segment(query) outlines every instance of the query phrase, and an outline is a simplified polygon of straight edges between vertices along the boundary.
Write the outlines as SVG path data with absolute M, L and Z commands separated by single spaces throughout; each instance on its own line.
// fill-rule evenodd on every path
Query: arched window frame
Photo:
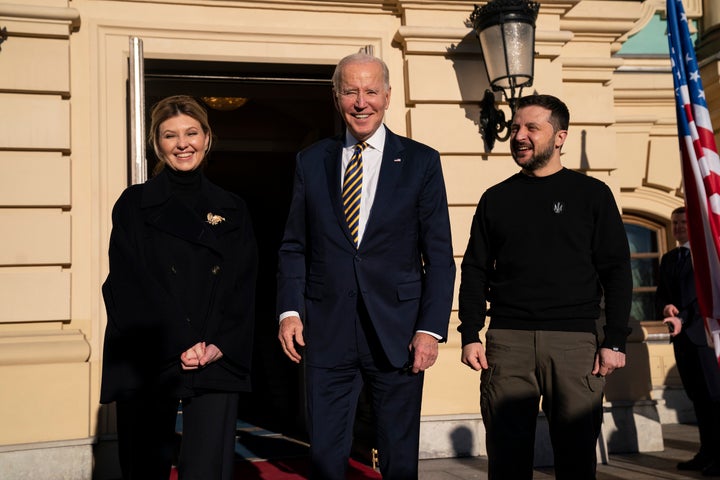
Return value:
M 668 245 L 674 245 L 669 226 L 668 220 L 653 219 L 633 213 L 625 213 L 623 216 L 623 222 L 627 225 L 631 225 L 643 228 L 649 230 L 655 237 L 655 242 L 657 246 L 657 250 L 644 252 L 635 252 L 631 251 L 631 258 L 635 274 L 635 265 L 637 260 L 645 261 L 653 259 L 655 263 L 654 268 L 655 274 L 652 280 L 652 285 L 633 285 L 633 302 L 635 305 L 636 295 L 650 294 L 654 294 L 657 288 L 657 275 L 659 263 L 662 256 L 668 249 Z M 666 329 L 660 320 L 656 318 L 635 318 L 642 326 L 651 331 L 666 332 Z

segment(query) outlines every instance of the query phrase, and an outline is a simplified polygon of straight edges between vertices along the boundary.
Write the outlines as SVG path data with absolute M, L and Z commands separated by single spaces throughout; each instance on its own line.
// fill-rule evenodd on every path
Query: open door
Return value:
M 145 150 L 145 105 L 143 44 L 142 39 L 135 37 L 129 37 L 129 66 L 128 70 L 129 128 L 129 184 L 144 183 L 147 179 L 147 166 Z

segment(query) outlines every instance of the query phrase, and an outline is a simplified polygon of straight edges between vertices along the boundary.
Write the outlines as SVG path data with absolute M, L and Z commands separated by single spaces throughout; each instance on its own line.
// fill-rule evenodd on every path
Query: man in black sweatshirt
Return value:
M 557 480 L 595 480 L 597 439 L 601 430 L 604 377 L 625 365 L 625 349 L 632 292 L 632 283 L 629 250 L 623 223 L 610 189 L 603 182 L 562 167 L 561 150 L 568 133 L 569 113 L 565 103 L 550 95 L 534 95 L 521 98 L 511 126 L 511 152 L 521 171 L 484 192 L 473 219 L 469 242 L 463 259 L 459 300 L 460 331 L 462 338 L 462 362 L 481 373 L 481 410 L 486 432 L 490 479 L 532 480 L 535 431 L 540 401 L 549 424 Z M 603 298 L 605 305 L 605 323 L 600 340 L 597 329 Z M 486 315 L 492 318 L 483 347 L 478 334 L 485 324 Z

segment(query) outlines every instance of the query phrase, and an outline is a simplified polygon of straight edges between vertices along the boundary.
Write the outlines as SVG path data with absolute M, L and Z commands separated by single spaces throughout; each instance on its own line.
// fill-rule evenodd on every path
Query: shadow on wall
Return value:
M 696 424 L 696 418 L 693 406 L 682 384 L 677 367 L 673 366 L 667 373 L 664 383 L 664 387 L 662 391 L 660 406 L 660 412 L 662 423 Z
M 474 33 L 468 33 L 459 43 L 451 45 L 447 50 L 445 58 L 451 61 L 458 85 L 461 99 L 461 106 L 465 111 L 465 117 L 476 125 L 479 130 L 480 103 L 483 97 L 485 90 L 489 88 L 485 66 L 479 51 L 479 45 L 478 40 Z
M 629 325 L 632 330 L 627 340 L 626 351 L 626 366 L 607 376 L 604 390 L 605 400 L 605 409 L 603 430 L 609 453 L 630 453 L 663 450 L 661 426 L 657 403 L 652 394 L 653 390 L 649 349 L 645 340 L 646 334 L 638 319 L 631 318 Z M 598 331 L 601 336 L 604 322 L 604 310 L 598 322 Z
M 590 169 L 589 160 L 587 154 L 587 132 L 584 128 L 581 132 L 581 141 L 580 164 L 580 168 L 582 171 L 586 171 Z
M 460 426 L 451 431 L 450 436 L 452 451 L 455 457 L 467 457 L 476 455 L 474 447 L 474 443 L 475 441 L 473 433 L 467 426 Z

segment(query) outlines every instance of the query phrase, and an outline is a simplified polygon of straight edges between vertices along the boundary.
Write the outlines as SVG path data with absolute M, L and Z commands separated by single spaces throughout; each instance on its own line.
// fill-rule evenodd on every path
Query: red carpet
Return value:
M 292 458 L 256 461 L 239 460 L 236 464 L 235 475 L 235 480 L 304 480 L 308 478 L 309 466 L 308 459 L 304 457 L 302 458 Z M 373 480 L 382 478 L 380 474 L 369 467 L 361 463 L 351 459 L 347 478 L 350 480 Z M 174 468 L 169 480 L 177 480 L 177 472 Z
M 309 478 L 309 445 L 304 441 L 259 427 L 238 419 L 235 449 L 235 471 L 234 480 L 304 480 Z M 373 480 L 382 479 L 381 475 L 366 464 L 350 458 L 347 480 Z M 169 480 L 178 480 L 177 470 L 173 467 Z M 181 432 L 181 422 L 178 426 L 178 432 Z

